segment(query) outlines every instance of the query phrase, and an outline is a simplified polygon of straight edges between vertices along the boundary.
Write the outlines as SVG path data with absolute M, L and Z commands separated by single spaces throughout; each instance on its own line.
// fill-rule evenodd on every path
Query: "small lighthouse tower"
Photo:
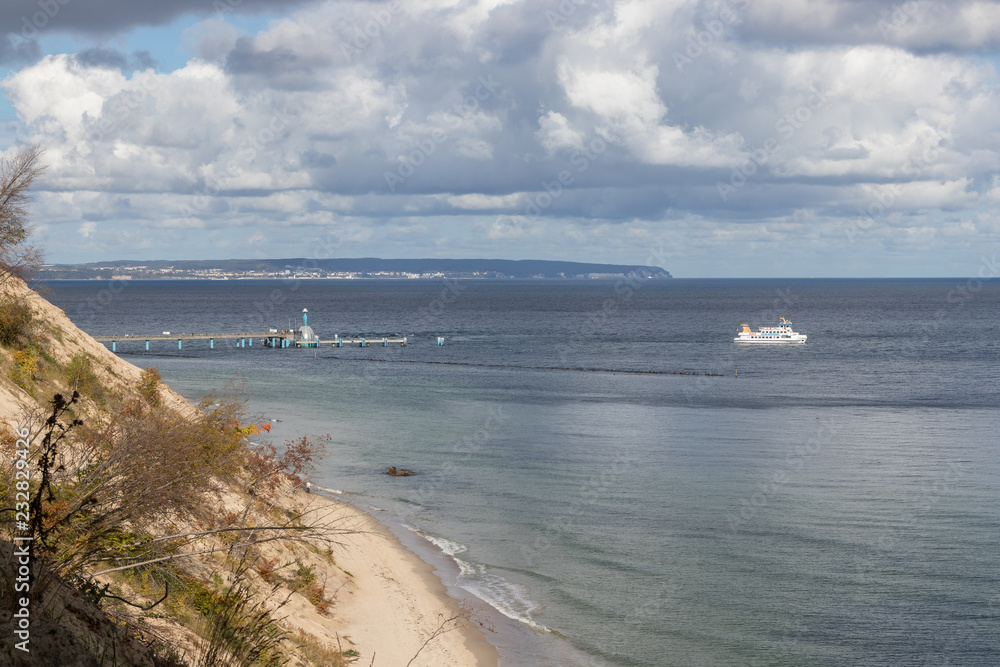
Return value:
M 304 308 L 303 311 L 303 323 L 299 330 L 299 339 L 296 343 L 296 347 L 318 347 L 318 338 L 311 328 L 308 324 L 308 310 Z

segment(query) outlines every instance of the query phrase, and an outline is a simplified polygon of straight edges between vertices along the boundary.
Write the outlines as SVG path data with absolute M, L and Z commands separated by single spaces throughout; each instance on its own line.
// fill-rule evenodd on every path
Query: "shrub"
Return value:
M 160 404 L 159 385 L 162 378 L 157 368 L 153 367 L 147 367 L 143 369 L 137 389 L 140 395 L 151 405 L 156 406 Z
M 29 306 L 16 298 L 10 292 L 0 294 L 0 345 L 10 348 L 30 343 L 37 331 L 37 324 Z
M 316 575 L 313 566 L 300 563 L 294 573 L 295 577 L 293 584 L 293 588 L 297 590 L 309 589 L 313 586 L 316 580 Z
M 314 584 L 306 591 L 306 596 L 309 600 L 316 608 L 319 613 L 325 615 L 329 613 L 332 602 L 326 595 L 325 584 Z
M 287 597 L 273 605 L 271 598 L 278 588 L 272 588 L 271 594 L 261 599 L 255 594 L 246 577 L 247 565 L 245 561 L 237 563 L 229 586 L 211 594 L 211 603 L 208 607 L 206 632 L 202 655 L 197 667 L 279 667 L 287 663 L 281 651 L 281 645 L 286 636 L 273 615 L 287 603 Z
M 275 491 L 285 480 L 300 485 L 303 476 L 315 467 L 314 460 L 320 456 L 330 441 L 330 436 L 326 435 L 314 441 L 305 435 L 296 440 L 285 441 L 282 455 L 278 457 L 277 448 L 267 443 L 259 445 L 249 454 L 246 467 L 247 473 L 255 487 L 256 492 L 266 497 Z
M 14 353 L 14 361 L 19 370 L 27 379 L 34 380 L 39 370 L 39 360 L 37 352 L 31 347 L 25 349 L 19 350 Z
M 152 406 L 134 392 L 110 396 L 101 415 L 76 428 L 74 435 L 75 447 L 61 458 L 59 466 L 49 466 L 56 501 L 46 505 L 46 521 L 50 521 L 58 553 L 53 555 L 62 573 L 71 576 L 94 565 L 124 560 L 135 562 L 174 547 L 168 539 L 154 545 L 121 538 L 121 526 L 128 526 L 130 532 L 140 533 L 149 529 L 164 516 L 183 515 L 195 518 L 204 510 L 204 497 L 239 475 L 245 441 L 233 435 L 232 428 L 218 427 L 231 421 L 217 414 L 187 418 L 162 406 Z
M 273 585 L 276 579 L 275 567 L 278 562 L 278 558 L 270 559 L 264 559 L 262 558 L 257 566 L 257 571 L 265 582 Z
M 39 369 L 39 360 L 38 355 L 34 349 L 29 347 L 29 348 L 18 350 L 14 353 L 14 365 L 8 372 L 8 377 L 16 384 L 32 396 L 34 397 L 34 381 Z
M 105 398 L 105 390 L 94 371 L 90 355 L 81 352 L 76 354 L 65 367 L 65 376 L 69 388 L 77 390 L 83 395 L 88 396 L 100 402 Z
M 346 664 L 343 657 L 357 657 L 361 654 L 352 649 L 342 652 L 338 648 L 325 645 L 315 637 L 299 629 L 295 635 L 289 637 L 290 642 L 297 646 L 303 657 L 312 664 L 328 667 L 341 667 Z

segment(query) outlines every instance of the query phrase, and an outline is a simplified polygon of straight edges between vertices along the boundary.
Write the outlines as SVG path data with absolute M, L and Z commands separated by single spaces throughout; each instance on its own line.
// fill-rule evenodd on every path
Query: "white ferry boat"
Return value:
M 792 330 L 792 323 L 781 317 L 779 326 L 764 326 L 757 332 L 752 332 L 748 324 L 741 324 L 741 329 L 733 342 L 740 343 L 763 344 L 804 344 L 807 338 L 806 334 L 800 334 Z

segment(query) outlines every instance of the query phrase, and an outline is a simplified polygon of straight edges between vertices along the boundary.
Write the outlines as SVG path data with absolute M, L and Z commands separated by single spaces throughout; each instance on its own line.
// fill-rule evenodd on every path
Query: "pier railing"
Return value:
M 150 350 L 150 341 L 176 340 L 178 349 L 183 349 L 183 341 L 207 340 L 211 349 L 215 349 L 215 340 L 237 340 L 236 347 L 254 346 L 254 340 L 259 340 L 264 347 L 277 348 L 306 347 L 315 348 L 321 345 L 329 345 L 333 347 L 354 346 L 366 347 L 377 346 L 387 347 L 392 344 L 405 347 L 408 341 L 408 337 L 360 337 L 342 338 L 338 336 L 331 340 L 305 339 L 293 331 L 277 332 L 201 333 L 176 333 L 166 332 L 159 334 L 144 335 L 134 334 L 123 334 L 108 336 L 93 336 L 96 341 L 110 343 L 112 351 L 117 352 L 118 343 L 133 342 L 145 343 L 145 350 Z M 443 339 L 439 338 L 437 344 L 442 345 Z

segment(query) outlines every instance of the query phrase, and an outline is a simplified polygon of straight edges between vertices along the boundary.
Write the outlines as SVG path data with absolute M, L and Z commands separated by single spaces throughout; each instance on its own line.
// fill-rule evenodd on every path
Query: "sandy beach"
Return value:
M 308 627 L 313 634 L 339 637 L 343 650 L 353 649 L 360 654 L 357 664 L 391 667 L 407 665 L 414 656 L 413 667 L 481 667 L 498 665 L 499 653 L 485 638 L 483 630 L 465 614 L 463 618 L 444 622 L 464 613 L 458 601 L 450 597 L 430 566 L 401 544 L 395 536 L 372 516 L 353 505 L 318 494 L 296 493 L 296 503 L 321 516 L 335 517 L 337 531 L 358 531 L 352 534 L 338 534 L 335 540 L 343 546 L 332 551 L 337 566 L 345 575 L 344 584 L 336 594 L 332 617 L 312 619 L 324 627 Z M 449 630 L 441 633 L 442 623 Z

